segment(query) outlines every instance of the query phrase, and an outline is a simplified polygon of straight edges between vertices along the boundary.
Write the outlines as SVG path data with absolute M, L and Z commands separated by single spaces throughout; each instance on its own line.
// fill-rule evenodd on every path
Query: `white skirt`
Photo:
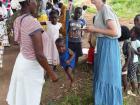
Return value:
M 43 69 L 36 60 L 31 60 L 25 59 L 21 53 L 19 53 L 18 57 L 17 57 L 13 71 L 9 88 L 9 90 L 6 101 L 7 101 L 8 105 L 40 105 L 40 101 L 41 97 L 42 89 L 44 82 L 44 71 Z

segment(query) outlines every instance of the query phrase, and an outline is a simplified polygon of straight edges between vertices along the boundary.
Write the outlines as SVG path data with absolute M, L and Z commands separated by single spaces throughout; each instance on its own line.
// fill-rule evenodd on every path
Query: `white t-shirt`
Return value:
M 58 24 L 54 25 L 49 21 L 46 22 L 47 26 L 47 34 L 51 36 L 51 38 L 52 36 L 55 42 L 58 37 L 59 39 L 59 31 L 62 26 L 62 24 L 58 22 L 56 23 Z
M 12 0 L 11 3 L 11 8 L 14 9 L 18 10 L 22 8 L 21 7 L 18 0 Z
M 132 41 L 131 44 L 134 49 L 134 50 L 138 51 L 137 50 L 140 46 L 140 41 L 138 40 L 134 40 L 136 41 Z M 134 57 L 133 62 L 138 62 L 138 55 L 134 54 Z
M 107 22 L 106 24 L 107 20 L 112 20 L 116 22 L 117 31 L 117 35 L 113 37 L 99 33 L 96 34 L 98 38 L 99 37 L 104 37 L 105 36 L 111 38 L 119 38 L 121 35 L 121 29 L 118 18 L 117 17 L 117 16 L 113 11 L 111 7 L 105 4 L 104 5 L 100 11 L 98 11 L 95 17 L 95 19 L 94 26 L 98 28 L 105 29 L 107 28 Z
M 44 10 L 46 10 L 46 5 L 48 1 L 49 0 L 41 0 L 43 1 L 42 8 Z
M 0 15 L 3 17 L 1 18 L 6 18 L 8 13 L 6 8 L 3 4 L 1 8 L 0 6 Z

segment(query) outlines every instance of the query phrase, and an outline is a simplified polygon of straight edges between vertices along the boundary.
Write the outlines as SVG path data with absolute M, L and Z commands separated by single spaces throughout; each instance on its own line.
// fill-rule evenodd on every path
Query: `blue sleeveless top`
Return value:
M 74 57 L 71 61 L 69 65 L 67 64 L 66 63 L 66 62 L 70 57 L 69 49 L 65 49 L 67 50 L 63 53 L 59 53 L 60 60 L 60 64 L 65 70 L 69 67 L 71 67 L 73 69 L 75 66 L 75 55 Z

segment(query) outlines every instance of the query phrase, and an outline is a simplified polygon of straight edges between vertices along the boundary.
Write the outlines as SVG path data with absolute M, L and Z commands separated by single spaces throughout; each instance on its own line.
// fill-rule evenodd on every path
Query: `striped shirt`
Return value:
M 38 31 L 42 31 L 42 27 L 38 21 L 33 17 L 30 15 L 25 14 L 21 16 L 20 16 L 15 20 L 14 25 L 14 29 L 15 41 L 19 43 L 20 45 L 20 51 L 23 55 L 26 58 L 32 60 L 36 59 L 34 50 L 32 42 L 31 35 L 34 35 L 32 34 Z

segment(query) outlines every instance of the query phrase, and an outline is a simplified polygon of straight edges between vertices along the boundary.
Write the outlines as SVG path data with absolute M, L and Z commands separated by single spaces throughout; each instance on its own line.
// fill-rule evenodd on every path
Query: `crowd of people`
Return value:
M 124 91 L 125 94 L 123 95 L 127 95 L 129 94 L 133 96 L 135 96 L 139 94 L 140 94 L 140 73 L 139 62 L 140 52 L 139 54 L 140 48 L 139 50 L 140 46 L 140 41 L 139 37 L 140 33 L 140 22 L 139 24 L 140 19 L 140 15 L 139 14 L 135 16 L 134 21 L 134 25 L 131 30 L 126 26 L 121 26 L 122 35 L 119 39 L 121 51 L 122 53 L 121 57 L 122 65 L 122 79 Z
M 89 33 L 89 44 L 90 46 L 88 54 L 87 62 L 93 65 L 93 89 L 94 105 L 123 105 L 123 92 L 124 96 L 131 95 L 136 96 L 140 94 L 140 27 L 140 15 L 137 15 L 134 19 L 134 26 L 131 30 L 126 26 L 121 26 L 118 19 L 116 15 L 110 6 L 106 4 L 106 0 L 91 0 L 91 3 L 95 5 L 97 12 L 93 19 L 92 26 L 88 26 L 85 17 L 85 13 L 88 6 L 85 5 L 81 7 L 75 7 L 74 10 L 71 9 L 71 15 L 67 25 L 66 18 L 66 10 L 71 8 L 66 6 L 59 0 L 39 0 L 38 2 L 35 0 L 11 0 L 11 6 L 6 7 L 5 3 L 1 0 L 0 5 L 0 62 L 0 66 L 2 69 L 2 61 L 4 46 L 10 46 L 7 35 L 5 22 L 7 18 L 17 11 L 20 11 L 20 15 L 15 19 L 13 27 L 14 33 L 14 39 L 20 47 L 20 51 L 16 59 L 12 75 L 8 93 L 7 97 L 7 101 L 8 105 L 39 105 L 41 96 L 42 90 L 43 85 L 48 76 L 52 79 L 53 83 L 58 81 L 58 77 L 55 71 L 57 65 L 61 65 L 62 68 L 67 77 L 71 87 L 74 81 L 74 78 L 72 72 L 78 63 L 79 59 L 83 54 L 82 49 L 82 37 L 84 33 Z M 68 40 L 65 40 L 66 34 L 68 34 Z M 68 30 L 65 29 L 68 25 Z M 72 3 L 72 0 L 69 1 Z M 68 46 L 66 45 L 68 42 Z
M 10 4 L 10 0 L 0 0 L 0 70 L 3 66 L 3 59 L 4 47 L 6 46 L 10 46 L 8 37 L 7 33 L 7 29 L 6 22 L 9 17 L 13 15 L 12 8 L 11 10 Z

